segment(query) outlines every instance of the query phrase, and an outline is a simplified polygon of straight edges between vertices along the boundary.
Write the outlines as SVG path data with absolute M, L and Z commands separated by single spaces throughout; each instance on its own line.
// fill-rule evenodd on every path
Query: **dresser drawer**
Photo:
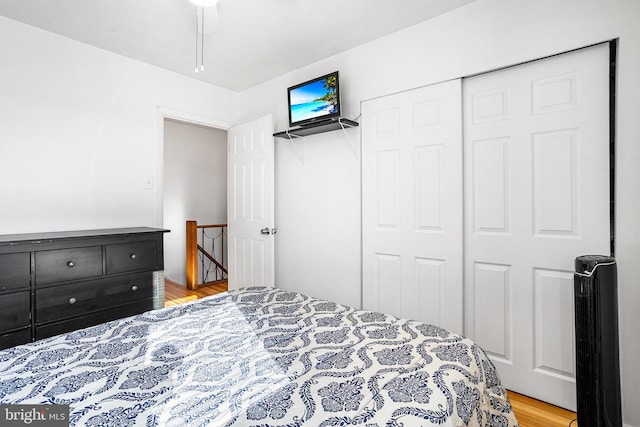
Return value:
M 61 334 L 96 325 L 113 320 L 131 316 L 145 312 L 153 309 L 153 299 L 146 300 L 122 306 L 109 310 L 104 310 L 84 316 L 60 321 L 40 326 L 35 330 L 35 339 L 37 340 Z
M 83 315 L 97 311 L 143 300 L 153 298 L 153 291 L 152 274 L 150 272 L 112 278 L 105 278 L 96 280 L 36 289 L 36 297 L 35 320 L 38 325 L 44 323 Z
M 17 329 L 26 326 L 30 326 L 30 310 L 31 306 L 30 301 L 30 291 L 24 291 L 15 293 L 0 295 L 0 332 L 5 332 L 13 329 Z
M 29 288 L 30 284 L 30 253 L 14 253 L 12 254 L 8 254 L 0 255 L 0 291 L 12 290 L 22 288 Z
M 125 272 L 149 270 L 155 270 L 157 256 L 156 247 L 156 241 L 142 241 L 140 242 L 135 242 L 107 245 L 106 248 L 107 274 L 112 274 Z
M 102 246 L 92 246 L 90 247 L 72 248 L 35 252 L 35 280 L 37 285 L 80 279 L 98 276 L 102 275 L 103 270 L 102 265 Z
M 0 333 L 0 350 L 31 342 L 31 328 L 23 328 L 23 329 L 9 333 Z

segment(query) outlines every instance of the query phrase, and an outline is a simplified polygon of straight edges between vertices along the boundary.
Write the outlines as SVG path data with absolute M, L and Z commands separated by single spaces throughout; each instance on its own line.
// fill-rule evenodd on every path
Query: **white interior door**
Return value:
M 246 286 L 274 286 L 274 149 L 272 117 L 269 115 L 253 121 L 232 127 L 228 132 L 228 209 L 229 289 L 236 289 Z
M 363 308 L 431 323 L 461 333 L 463 324 L 462 201 L 462 151 L 461 84 L 460 79 L 362 102 L 363 285 Z
M 606 44 L 502 70 L 464 79 L 465 251 L 465 333 L 481 345 L 494 361 L 506 388 L 575 410 L 573 267 L 575 257 L 584 254 L 610 254 L 609 173 L 609 56 Z

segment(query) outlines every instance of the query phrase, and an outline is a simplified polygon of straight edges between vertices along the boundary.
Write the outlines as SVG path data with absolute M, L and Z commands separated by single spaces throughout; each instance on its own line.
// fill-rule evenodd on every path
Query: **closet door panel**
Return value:
M 609 45 L 601 45 L 469 78 L 463 79 L 465 194 L 465 334 L 478 342 L 495 362 L 506 388 L 573 410 L 576 406 L 574 363 L 575 359 L 572 279 L 574 259 L 582 254 L 610 254 L 609 75 Z M 508 266 L 508 273 L 503 277 L 494 273 L 501 266 Z
M 461 81 L 455 80 L 363 102 L 362 106 L 363 218 L 363 306 L 367 309 L 385 311 L 394 315 L 432 323 L 460 333 L 462 329 L 462 191 Z

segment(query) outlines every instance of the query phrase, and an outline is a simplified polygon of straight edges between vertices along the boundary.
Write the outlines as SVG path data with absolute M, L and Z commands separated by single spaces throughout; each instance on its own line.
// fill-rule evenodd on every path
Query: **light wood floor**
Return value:
M 577 422 L 572 422 L 576 417 L 575 413 L 531 398 L 509 390 L 509 397 L 516 417 L 521 427 L 577 427 Z M 170 306 L 179 304 L 222 292 L 227 291 L 227 283 L 203 287 L 194 291 L 189 290 L 184 286 L 165 279 L 165 306 Z
M 521 427 L 578 427 L 577 421 L 570 423 L 577 418 L 575 413 L 520 394 L 509 390 L 508 394 L 516 417 Z
M 172 306 L 191 301 L 211 295 L 214 295 L 228 290 L 226 282 L 224 283 L 202 287 L 195 291 L 189 290 L 184 286 L 167 279 L 165 279 L 165 307 Z

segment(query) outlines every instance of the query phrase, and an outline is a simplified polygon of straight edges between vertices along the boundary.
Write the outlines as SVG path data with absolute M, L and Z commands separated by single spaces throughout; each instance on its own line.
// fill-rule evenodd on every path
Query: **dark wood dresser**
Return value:
M 0 235 L 0 349 L 17 345 L 162 307 L 164 303 L 163 254 L 163 234 L 169 230 L 156 228 L 138 227 L 111 229 L 5 235 Z

